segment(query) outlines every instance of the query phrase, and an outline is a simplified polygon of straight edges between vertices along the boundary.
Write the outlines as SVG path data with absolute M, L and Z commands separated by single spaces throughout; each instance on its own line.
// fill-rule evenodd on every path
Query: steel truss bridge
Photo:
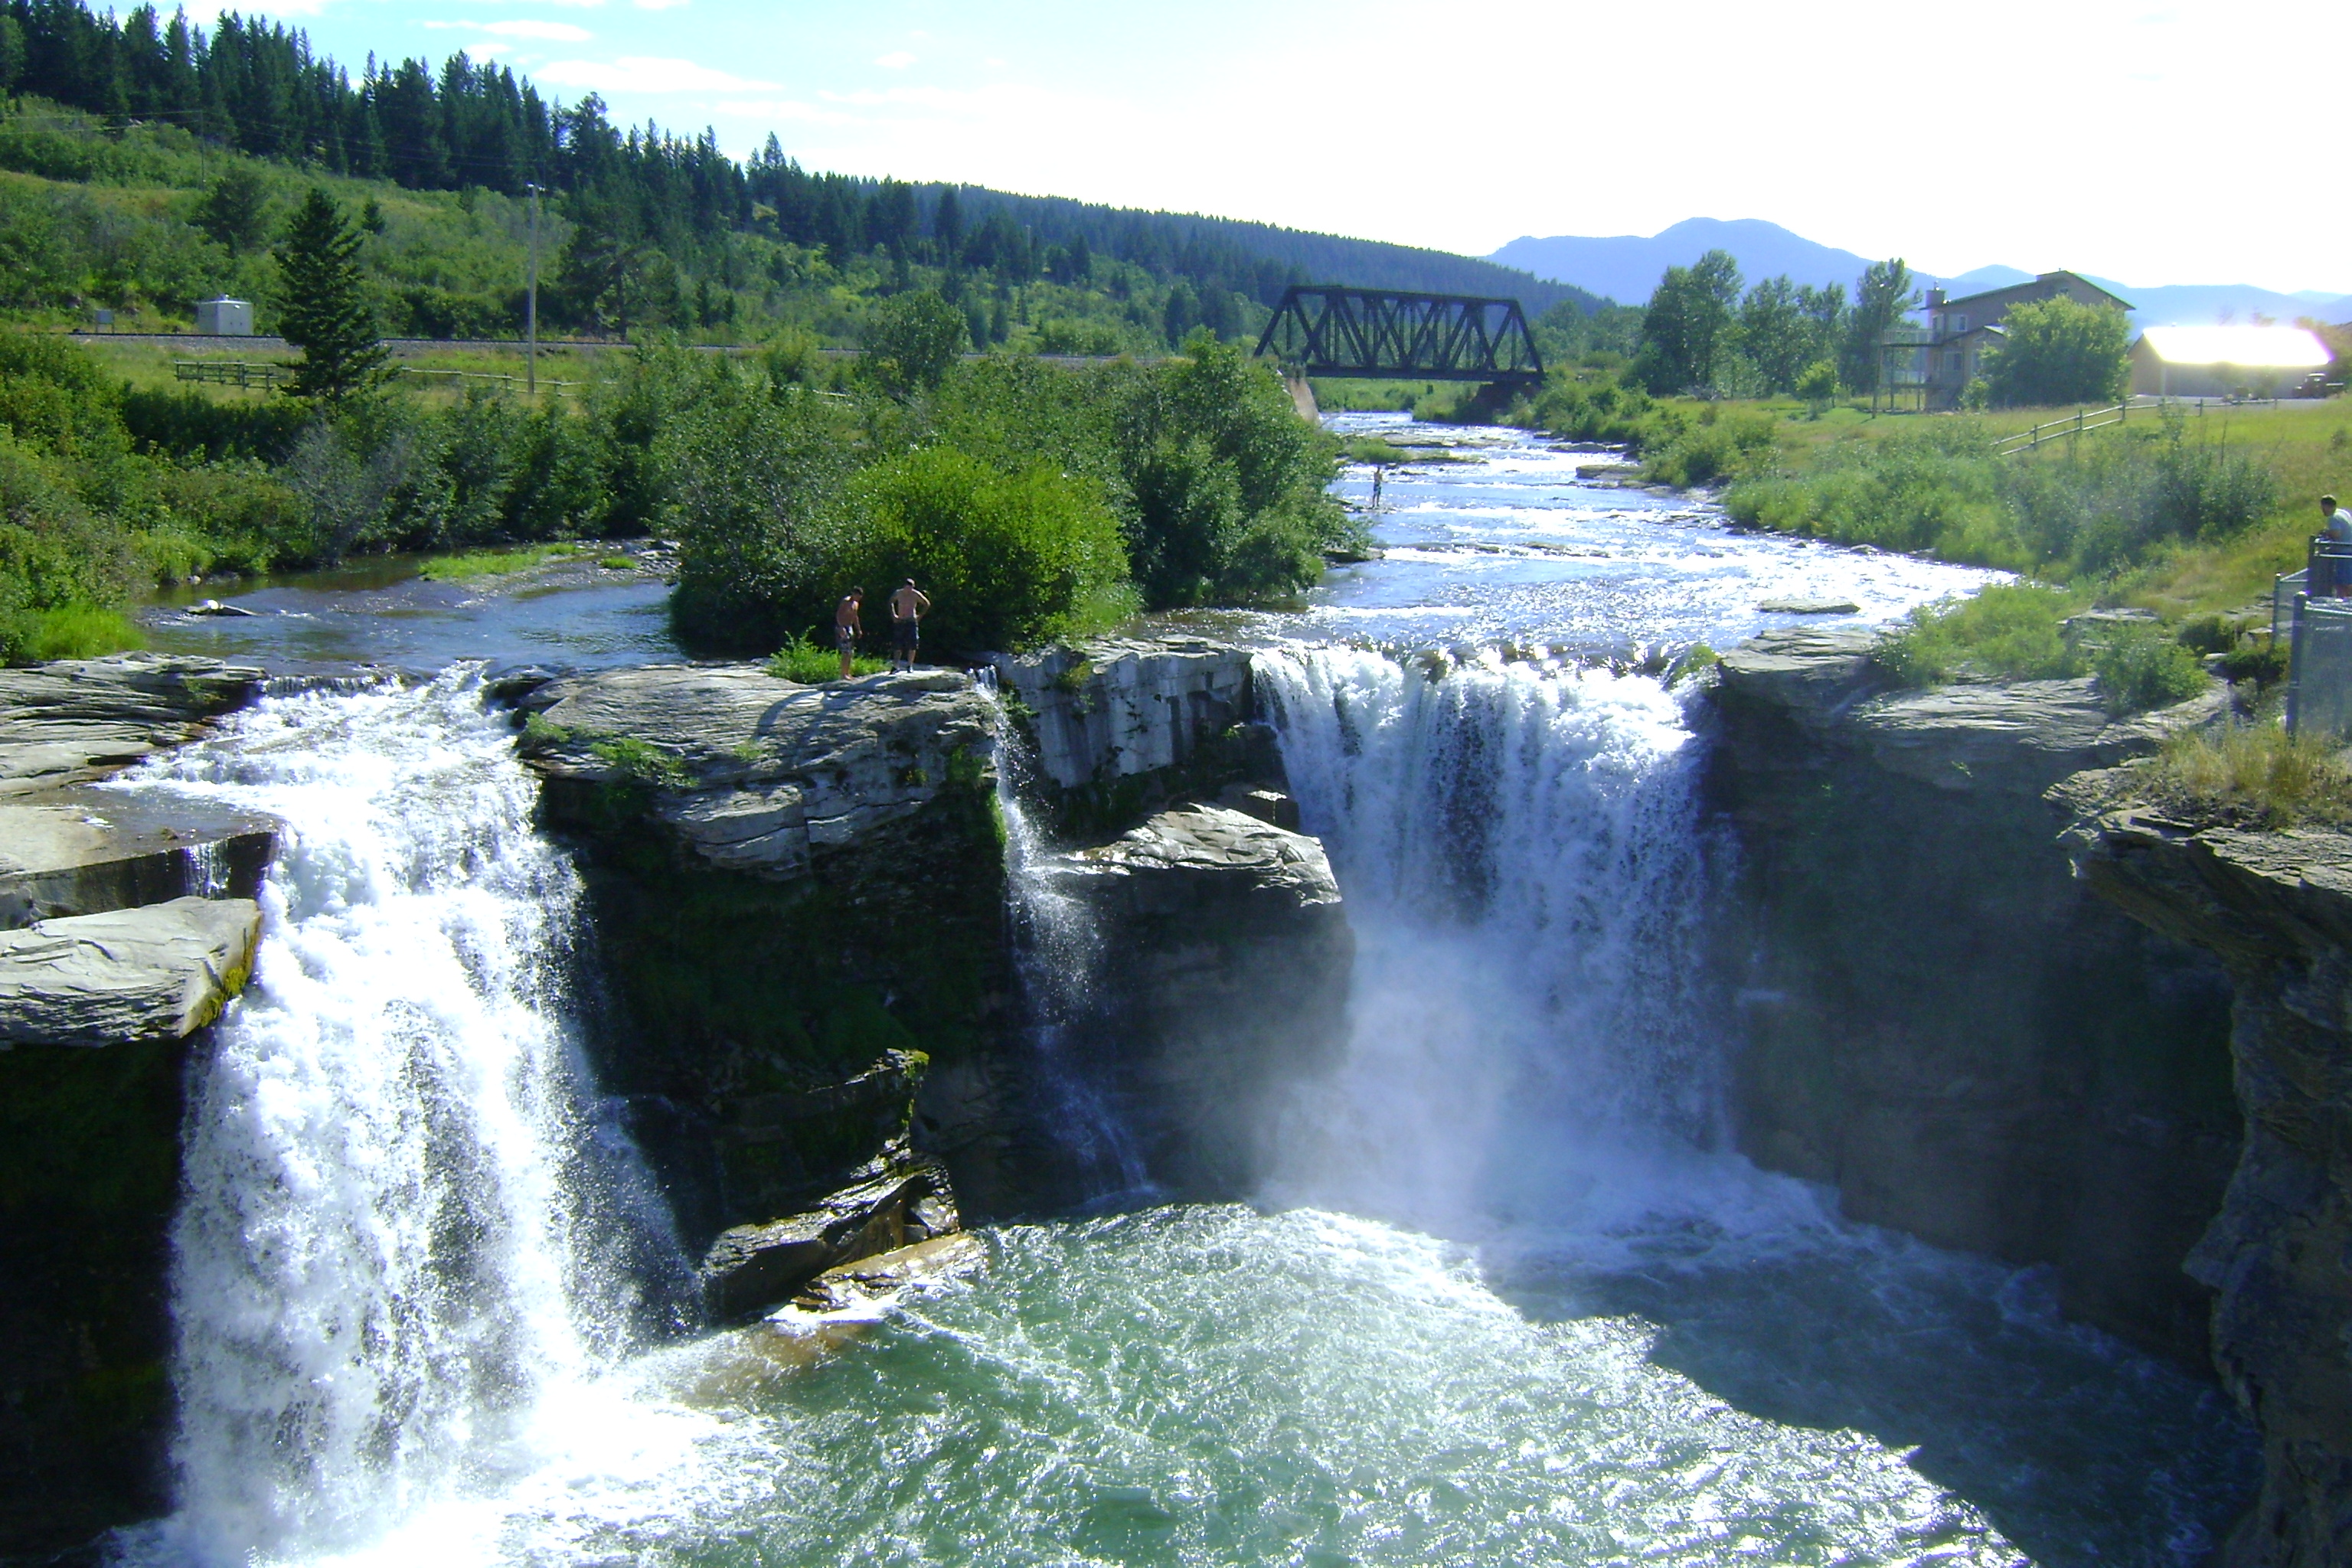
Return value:
M 1517 300 L 1321 286 L 1293 286 L 1286 291 L 1255 351 L 1306 376 L 1461 381 L 1513 384 L 1539 384 L 1544 369 Z

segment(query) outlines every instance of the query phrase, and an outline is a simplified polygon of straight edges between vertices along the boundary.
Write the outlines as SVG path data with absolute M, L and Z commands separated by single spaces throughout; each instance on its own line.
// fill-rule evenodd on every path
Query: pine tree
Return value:
M 332 404 L 379 383 L 390 353 L 379 340 L 373 314 L 365 297 L 358 255 L 362 239 L 324 190 L 314 186 L 288 226 L 277 256 L 281 277 L 280 333 L 305 355 L 289 389 L 294 395 Z

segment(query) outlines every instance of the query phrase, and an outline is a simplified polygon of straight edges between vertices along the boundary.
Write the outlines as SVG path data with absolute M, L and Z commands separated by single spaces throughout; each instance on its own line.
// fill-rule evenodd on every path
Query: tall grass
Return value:
M 2312 735 L 2289 735 L 2280 724 L 2270 722 L 2179 733 L 2167 742 L 2147 778 L 2147 792 L 2160 803 L 2189 814 L 2279 831 L 2310 822 L 2337 824 L 2352 821 L 2352 772 L 2333 742 Z
M 50 609 L 22 611 L 0 617 L 0 658 L 9 663 L 30 663 L 56 659 L 84 658 L 147 647 L 146 636 L 122 613 L 85 604 L 76 604 Z

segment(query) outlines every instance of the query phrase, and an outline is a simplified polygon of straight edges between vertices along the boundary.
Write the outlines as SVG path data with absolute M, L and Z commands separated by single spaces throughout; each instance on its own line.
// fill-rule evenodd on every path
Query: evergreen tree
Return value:
M 296 395 L 335 404 L 380 382 L 390 353 L 379 339 L 357 259 L 362 239 L 325 191 L 314 186 L 290 222 L 277 255 L 281 277 L 280 334 L 305 356 L 289 390 Z
M 217 176 L 196 208 L 194 222 L 199 228 L 235 255 L 265 237 L 268 190 L 265 180 L 249 166 L 239 164 Z

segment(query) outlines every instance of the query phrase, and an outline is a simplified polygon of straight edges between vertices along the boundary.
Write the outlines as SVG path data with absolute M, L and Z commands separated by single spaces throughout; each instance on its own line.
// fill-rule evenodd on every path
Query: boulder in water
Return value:
M 711 1246 L 699 1270 L 706 1306 L 714 1321 L 736 1321 L 782 1304 L 825 1270 L 961 1229 L 946 1168 L 940 1161 L 895 1142 L 856 1182 L 825 1195 L 807 1210 L 766 1224 L 735 1226 L 722 1233 Z
M 846 847 L 876 829 L 915 815 L 963 774 L 977 783 L 992 769 L 992 716 L 986 700 L 960 671 L 929 670 L 812 688 L 780 679 L 758 666 L 667 667 L 605 671 L 547 682 L 521 700 L 533 715 L 522 745 L 526 761 L 549 781 L 549 810 L 568 826 L 611 825 L 616 790 L 643 792 L 642 805 L 685 849 L 712 866 L 780 882 L 808 873 L 812 850 Z
M 23 930 L 0 933 L 0 1041 L 17 1046 L 96 1047 L 181 1038 L 213 1020 L 248 979 L 259 928 L 259 907 L 251 900 L 209 900 L 189 897 L 134 909 L 39 921 Z
M 1208 793 L 1233 780 L 1279 775 L 1280 763 L 1267 730 L 1247 722 L 1253 713 L 1252 656 L 1247 649 L 1202 639 L 1103 639 L 995 660 L 996 675 L 1025 711 L 1040 769 L 1057 797 L 1057 812 L 1066 826 L 1081 830 L 1117 827 L 1187 794 Z
M 254 898 L 274 850 L 279 826 L 268 818 L 194 799 L 175 800 L 163 809 L 125 794 L 78 787 L 0 800 L 0 929 L 17 927 L 37 920 L 92 914 L 190 896 Z

